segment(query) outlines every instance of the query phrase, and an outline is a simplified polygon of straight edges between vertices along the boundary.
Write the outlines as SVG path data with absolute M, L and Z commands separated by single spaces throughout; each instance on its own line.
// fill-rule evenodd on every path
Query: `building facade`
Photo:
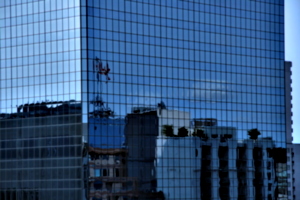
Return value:
M 293 113 L 292 112 L 292 101 L 291 103 L 292 98 L 291 93 L 292 89 L 291 84 L 292 83 L 291 76 L 292 72 L 291 70 L 292 66 L 292 62 L 286 61 L 285 64 L 285 73 L 286 79 L 285 83 L 286 101 L 285 99 L 286 105 L 286 132 L 287 152 L 287 168 L 288 192 L 287 190 L 288 195 L 288 199 L 292 200 L 296 200 L 296 192 L 295 188 L 296 185 L 295 180 L 297 176 L 295 172 L 294 159 L 295 159 L 294 154 L 294 149 L 297 145 L 298 144 L 293 144 L 293 134 L 292 123 L 293 125 L 292 117 Z
M 300 199 L 300 193 L 298 189 L 296 188 L 300 188 L 300 178 L 299 180 L 300 172 L 299 168 L 300 166 L 300 158 L 299 154 L 300 150 L 300 144 L 293 144 L 290 150 L 291 150 L 291 175 L 292 179 L 291 184 L 292 188 L 291 189 L 291 194 L 294 200 L 296 200 Z
M 0 4 L 0 142 L 0 199 L 41 199 L 45 200 L 66 199 L 112 200 L 139 199 L 251 199 L 288 199 L 287 180 L 286 151 L 287 140 L 286 127 L 291 126 L 287 120 L 286 79 L 284 57 L 284 0 L 171 0 L 150 1 L 146 0 L 2 0 Z

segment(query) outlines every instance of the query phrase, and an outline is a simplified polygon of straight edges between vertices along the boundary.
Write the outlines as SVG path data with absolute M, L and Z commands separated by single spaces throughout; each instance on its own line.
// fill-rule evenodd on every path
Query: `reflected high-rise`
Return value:
M 153 199 L 287 199 L 286 130 L 290 123 L 286 117 L 286 78 L 284 60 L 284 0 L 244 0 L 78 0 L 2 0 L 0 4 L 0 142 L 0 199 L 81 199 L 98 200 Z

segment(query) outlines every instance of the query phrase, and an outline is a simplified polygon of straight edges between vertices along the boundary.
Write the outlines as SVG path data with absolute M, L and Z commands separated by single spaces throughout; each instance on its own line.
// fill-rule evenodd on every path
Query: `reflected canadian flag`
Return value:
M 109 76 L 108 75 L 110 71 L 109 65 L 107 62 L 104 68 L 103 65 L 103 64 L 101 60 L 101 59 L 97 58 L 99 57 L 96 57 L 95 62 L 96 62 L 95 67 L 95 69 L 97 73 L 97 78 L 99 81 L 99 74 L 102 75 L 104 75 L 106 78 L 106 82 L 107 84 L 108 80 L 111 80 Z

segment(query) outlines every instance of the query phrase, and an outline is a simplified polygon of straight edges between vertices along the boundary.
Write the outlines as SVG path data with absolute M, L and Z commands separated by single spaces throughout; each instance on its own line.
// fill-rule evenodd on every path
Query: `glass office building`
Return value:
M 284 52 L 284 0 L 278 0 L 55 0 L 1 0 L 0 5 L 0 146 L 0 200 L 33 200 L 82 199 L 86 200 L 181 199 L 256 200 L 287 199 L 286 134 L 286 114 Z

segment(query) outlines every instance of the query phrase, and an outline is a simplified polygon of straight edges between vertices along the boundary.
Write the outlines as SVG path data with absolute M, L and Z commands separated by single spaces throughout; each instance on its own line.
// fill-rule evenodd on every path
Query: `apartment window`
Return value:
M 95 176 L 96 177 L 100 177 L 101 175 L 101 169 L 96 169 L 94 170 Z
M 268 186 L 268 191 L 271 191 L 272 189 L 272 184 L 269 183 Z
M 109 170 L 107 169 L 102 169 L 102 172 L 103 176 L 108 176 L 109 174 L 108 175 Z
M 268 162 L 267 165 L 267 169 L 271 169 L 271 162 Z
M 94 187 L 96 190 L 101 189 L 102 189 L 103 184 L 102 181 L 95 181 L 94 183 Z
M 268 180 L 271 180 L 271 173 L 267 173 Z
M 119 169 L 117 168 L 116 167 L 115 172 L 116 177 L 119 177 L 120 175 Z

